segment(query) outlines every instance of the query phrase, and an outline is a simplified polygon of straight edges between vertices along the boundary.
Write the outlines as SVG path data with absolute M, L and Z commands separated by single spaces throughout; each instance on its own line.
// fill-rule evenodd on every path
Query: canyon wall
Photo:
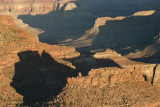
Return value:
M 71 2 L 69 1 L 74 1 L 72 0 L 65 0 L 61 1 L 57 0 L 28 0 L 30 1 L 26 0 L 1 0 L 0 3 L 0 10 L 2 13 L 5 12 L 9 12 L 20 15 L 25 14 L 33 14 L 31 15 L 40 14 L 45 14 L 49 13 L 49 12 L 54 10 L 59 9 L 66 3 Z

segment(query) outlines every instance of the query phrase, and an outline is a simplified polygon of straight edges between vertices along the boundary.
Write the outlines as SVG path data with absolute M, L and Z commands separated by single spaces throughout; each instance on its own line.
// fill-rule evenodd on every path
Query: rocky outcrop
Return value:
M 160 98 L 158 94 L 160 89 L 156 89 L 159 83 L 159 65 L 155 64 L 149 64 L 138 62 L 132 61 L 122 56 L 115 51 L 108 49 L 104 52 L 96 53 L 93 57 L 100 59 L 110 59 L 112 60 L 120 66 L 118 67 L 105 67 L 103 68 L 93 69 L 89 71 L 88 76 L 83 77 L 81 73 L 80 72 L 78 77 L 67 78 L 67 83 L 66 87 L 62 90 L 64 91 L 58 95 L 56 100 L 54 100 L 54 103 L 59 104 L 62 106 L 65 104 L 65 106 L 70 106 L 72 105 L 80 107 L 81 106 L 96 106 L 120 106 L 118 105 L 125 106 L 146 106 L 151 107 L 156 104 L 158 105 L 160 104 L 155 102 L 159 102 Z M 143 104 L 142 102 L 143 99 Z
M 110 68 L 106 68 L 92 69 L 86 77 L 82 77 L 80 73 L 77 78 L 68 78 L 68 84 L 63 90 L 63 92 L 58 95 L 56 100 L 54 100 L 54 103 L 59 104 L 62 106 L 72 106 L 70 105 L 79 107 L 84 106 L 113 106 L 142 106 L 150 106 L 154 105 L 155 102 L 159 102 L 159 92 L 157 88 L 152 86 L 151 84 L 145 81 L 145 78 L 142 73 L 138 71 L 134 71 L 130 69 L 112 67 Z
M 69 70 L 73 70 L 76 68 L 71 63 L 66 61 L 62 60 L 62 58 L 70 58 L 77 57 L 81 54 L 77 52 L 76 53 L 76 49 L 72 47 L 61 46 L 51 45 L 45 43 L 41 43 L 36 35 L 31 34 L 27 31 L 25 31 L 15 25 L 14 21 L 11 17 L 7 16 L 0 16 L 0 63 L 0 93 L 1 101 L 0 99 L 1 106 L 11 105 L 12 106 L 23 103 L 23 96 L 17 93 L 16 90 L 9 84 L 14 81 L 12 80 L 16 73 L 17 68 L 16 63 L 19 62 L 18 64 L 23 64 L 20 66 L 23 66 L 24 62 L 26 62 L 26 66 L 22 67 L 25 70 L 21 70 L 24 71 L 30 67 L 27 61 L 30 61 L 30 63 L 34 63 L 32 65 L 37 62 L 33 59 L 37 57 L 37 60 L 41 60 L 41 61 L 37 61 L 41 64 L 35 66 L 35 67 L 33 66 L 31 68 L 33 68 L 30 73 L 34 73 L 34 69 L 39 69 L 38 71 L 41 72 L 55 70 L 65 69 L 65 67 Z M 52 67 L 49 63 L 46 67 L 46 64 L 42 64 L 42 60 L 43 61 L 48 61 L 52 60 Z M 48 58 L 48 60 L 45 59 L 44 57 Z M 65 70 L 61 70 L 61 72 L 63 71 Z M 37 68 L 36 66 L 40 66 L 38 67 Z M 27 77 L 26 80 L 28 81 Z M 31 58 L 30 59 L 30 60 L 27 59 Z M 56 66 L 54 65 L 57 64 Z
M 64 10 L 67 11 L 72 10 L 76 8 L 77 8 L 76 4 L 72 3 L 68 3 Z
M 106 57 L 106 58 L 111 57 L 118 57 L 122 55 L 117 53 L 117 52 L 110 49 L 108 49 L 104 52 L 100 52 L 93 55 L 93 57 L 98 59 L 102 59 Z
M 68 84 L 71 85 L 75 85 L 77 84 L 83 86 L 85 88 L 90 85 L 92 86 L 96 86 L 100 88 L 104 88 L 106 86 L 115 86 L 115 84 L 120 83 L 126 82 L 139 81 L 143 81 L 145 80 L 141 72 L 135 71 L 128 69 L 123 69 L 114 67 L 110 67 L 108 68 L 92 69 L 89 73 L 87 77 L 84 77 L 80 76 L 76 78 L 68 78 Z

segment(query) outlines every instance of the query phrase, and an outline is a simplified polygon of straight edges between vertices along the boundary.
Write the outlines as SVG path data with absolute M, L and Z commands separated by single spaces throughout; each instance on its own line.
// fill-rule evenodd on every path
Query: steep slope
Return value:
M 99 33 L 99 28 L 100 26 L 104 26 L 105 25 L 107 21 L 116 20 L 122 20 L 126 17 L 118 17 L 114 18 L 108 17 L 103 17 L 96 19 L 94 26 L 94 27 L 87 31 L 86 30 L 86 34 L 82 35 L 83 36 L 75 40 L 72 40 L 67 43 L 67 41 L 63 41 L 61 42 L 65 44 L 59 44 L 61 45 L 68 46 L 72 46 L 78 48 L 92 46 L 94 41 L 96 38 L 96 37 Z
M 138 17 L 147 17 L 151 16 L 157 12 L 154 10 L 150 10 L 146 11 L 141 11 L 137 12 L 130 16 L 122 16 L 113 18 L 109 17 L 105 17 L 97 18 L 95 22 L 94 27 L 89 30 L 86 31 L 86 34 L 82 35 L 83 36 L 75 40 L 67 40 L 59 42 L 62 43 L 59 45 L 72 46 L 78 48 L 85 47 L 89 47 L 89 49 L 93 49 L 93 50 L 98 48 L 99 49 L 112 48 L 116 49 L 124 54 L 127 54 L 122 52 L 125 51 L 131 54 L 125 56 L 129 58 L 130 58 L 133 56 L 134 58 L 139 57 L 147 56 L 151 56 L 157 53 L 159 49 L 158 48 L 158 42 L 157 42 L 151 46 L 149 46 L 143 51 L 142 51 L 135 53 L 130 53 L 130 51 L 136 51 L 133 49 L 134 50 L 130 49 L 133 48 L 141 47 L 145 48 L 145 46 L 151 44 L 150 42 L 152 42 L 151 39 L 148 39 L 145 40 L 147 41 L 143 41 L 141 40 L 145 36 L 146 38 L 148 38 L 148 35 L 146 35 L 142 34 L 142 31 L 136 31 L 139 33 L 135 34 L 139 36 L 139 38 L 141 39 L 138 40 L 133 40 L 137 38 L 138 38 L 138 37 L 134 37 L 133 34 L 129 35 L 130 34 L 129 31 L 132 30 L 131 31 L 135 29 L 137 25 L 138 24 L 132 25 L 134 18 L 137 18 L 134 23 L 138 23 Z M 127 29 L 129 30 L 125 32 L 122 28 L 122 31 L 119 31 L 119 29 L 115 29 L 114 31 L 109 31 L 106 29 L 110 29 L 113 27 L 114 29 L 114 24 L 113 26 L 112 23 L 112 22 L 116 21 L 119 25 L 119 22 L 123 24 L 123 20 L 125 22 L 125 19 L 126 20 L 130 20 L 125 23 L 127 23 L 129 25 L 127 26 L 132 26 L 131 29 Z M 139 27 L 139 28 L 143 30 L 150 28 L 150 26 L 147 27 L 143 29 L 143 25 Z M 151 21 L 153 21 L 154 15 L 152 18 L 148 19 L 149 20 L 148 24 Z M 133 19 L 133 20 L 129 21 L 131 20 L 129 19 Z M 128 46 L 128 48 L 126 48 L 127 46 Z M 136 52 L 138 50 L 137 48 Z M 145 19 L 144 22 L 145 24 Z M 107 32 L 104 31 L 106 30 Z M 143 37 L 140 37 L 141 36 L 143 36 Z M 152 40 L 154 37 L 153 35 L 153 37 Z M 130 45 L 130 48 L 129 46 L 128 45 Z M 132 33 L 134 33 L 133 31 Z M 111 22 L 111 25 L 110 24 Z M 155 25 L 156 27 L 156 24 Z M 116 33 L 117 32 L 119 33 Z M 140 43 L 141 42 L 143 43 Z M 147 42 L 149 43 L 146 43 Z
M 38 78 L 34 84 L 43 80 L 41 79 L 43 78 L 39 78 L 39 75 L 34 75 L 34 73 L 43 73 L 48 71 L 53 71 L 53 73 L 47 74 L 43 74 L 47 76 L 47 77 L 43 77 L 44 81 L 45 82 L 49 82 L 46 78 L 50 75 L 55 76 L 55 74 L 56 70 L 60 72 L 61 72 L 61 77 L 63 74 L 67 79 L 67 73 L 65 74 L 64 74 L 65 70 L 61 70 L 64 68 L 68 69 L 68 73 L 69 73 L 70 70 L 73 74 L 73 76 L 76 72 L 74 73 L 75 66 L 74 66 L 69 62 L 64 61 L 58 58 L 71 58 L 79 56 L 79 53 L 75 51 L 75 48 L 71 47 L 62 46 L 50 45 L 43 43 L 39 42 L 38 37 L 35 35 L 30 34 L 28 31 L 25 31 L 15 25 L 14 21 L 11 17 L 7 16 L 0 16 L 0 69 L 0 93 L 1 101 L 0 99 L 1 106 L 6 106 L 8 105 L 13 106 L 22 103 L 25 96 L 24 94 L 18 91 L 20 87 L 23 88 L 23 84 L 27 84 L 28 78 L 30 78 L 29 81 L 35 81 L 34 78 Z M 61 79 L 63 84 L 62 86 L 56 86 L 61 89 L 65 83 L 65 78 Z M 53 80 L 55 85 L 56 85 L 56 81 L 60 81 L 55 78 L 56 79 L 50 80 L 51 83 Z M 29 97 L 30 99 L 32 98 L 33 101 L 38 98 L 33 97 Z M 17 86 L 16 82 L 21 81 L 18 86 Z M 31 74 L 32 76 L 26 76 Z M 28 71 L 27 75 L 24 73 L 27 73 Z M 57 73 L 57 77 L 59 77 L 58 75 Z

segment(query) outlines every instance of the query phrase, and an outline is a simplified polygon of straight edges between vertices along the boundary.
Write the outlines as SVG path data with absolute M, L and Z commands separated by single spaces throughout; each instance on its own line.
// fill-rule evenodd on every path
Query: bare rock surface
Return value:
M 76 8 L 77 8 L 76 4 L 72 3 L 68 3 L 64 10 L 67 11 L 72 10 Z
M 94 70 L 90 71 L 90 75 L 88 77 L 78 77 L 77 79 L 73 78 L 68 79 L 69 84 L 63 89 L 64 91 L 57 96 L 57 100 L 54 102 L 58 102 L 59 105 L 63 106 L 63 105 L 67 106 L 71 106 L 71 105 L 80 107 L 81 106 L 132 106 L 137 106 L 135 107 L 147 106 L 151 107 L 151 106 L 155 105 L 156 102 L 159 102 L 159 89 L 146 82 L 142 76 L 140 76 L 139 72 L 127 72 L 130 70 L 119 70 L 122 72 L 124 72 L 124 74 L 119 72 L 120 71 L 116 69 L 111 68 L 109 69 L 116 70 L 114 74 L 112 74 L 109 78 L 105 78 L 105 73 L 107 74 L 107 70 L 106 68 L 106 72 L 102 70 L 105 70 L 105 68 L 102 69 Z M 93 71 L 98 71 L 98 73 L 93 74 L 95 72 Z M 101 70 L 102 72 L 100 73 Z
M 154 74 L 157 73 L 157 77 L 159 75 L 158 72 L 159 72 L 158 67 L 160 65 L 155 63 L 151 64 L 140 62 L 138 62 L 130 60 L 123 56 L 122 56 L 116 52 L 112 50 L 107 49 L 109 50 L 109 52 L 105 51 L 106 52 L 101 52 L 97 53 L 94 55 L 92 56 L 99 59 L 111 59 L 116 63 L 123 68 L 127 68 L 132 70 L 133 71 L 137 71 L 141 72 L 146 79 L 146 81 L 150 82 L 148 83 L 153 83 L 155 76 Z
M 70 58 L 77 57 L 80 55 L 76 50 L 75 48 L 71 47 L 62 46 L 50 45 L 43 43 L 39 42 L 38 37 L 35 35 L 31 34 L 27 31 L 25 31 L 15 25 L 13 18 L 9 16 L 0 16 L 0 63 L 0 95 L 1 99 L 0 102 L 2 107 L 5 106 L 15 106 L 15 105 L 23 103 L 23 99 L 25 95 L 23 97 L 21 92 L 21 95 L 16 92 L 17 88 L 13 88 L 15 83 L 17 72 L 21 73 L 23 79 L 23 76 L 26 70 L 29 69 L 30 73 L 36 72 L 37 71 L 33 69 L 39 69 L 39 72 L 45 72 L 54 70 L 67 69 L 71 71 L 72 71 L 76 68 L 71 63 L 63 60 L 60 58 Z M 16 84 L 22 85 L 26 83 L 28 78 L 29 77 L 25 76 L 24 81 L 22 80 L 18 80 L 19 82 L 21 81 L 22 83 L 18 83 Z M 35 67 L 30 65 L 29 62 L 33 64 L 33 65 L 37 63 L 36 60 L 37 60 L 39 64 L 38 63 Z M 64 85 L 64 81 L 55 80 L 53 81 L 58 81 L 63 83 Z M 49 63 L 54 65 L 45 64 L 45 63 Z M 32 100 L 36 100 L 34 96 Z M 62 80 L 66 78 L 62 76 L 63 78 Z M 31 79 L 33 79 L 38 77 L 34 77 Z M 25 71 L 23 72 L 18 72 L 20 71 Z M 17 70 L 17 69 L 21 69 L 22 70 Z M 45 58 L 42 57 L 47 57 Z M 43 62 L 44 64 L 41 63 Z M 41 66 L 43 65 L 44 67 Z M 34 75 L 37 76 L 39 75 Z M 41 80 L 36 80 L 39 81 Z
M 122 56 L 113 50 L 107 49 L 105 52 L 97 53 L 93 56 L 100 59 L 110 59 L 114 61 L 115 63 L 119 65 L 119 67 L 106 67 L 95 69 L 91 69 L 93 70 L 89 71 L 88 76 L 83 77 L 80 72 L 78 77 L 74 77 L 70 78 L 67 79 L 68 83 L 68 85 L 63 89 L 64 91 L 58 95 L 56 100 L 55 101 L 56 104 L 63 106 L 79 106 L 77 107 L 84 106 L 117 106 L 134 106 L 138 107 L 145 106 L 150 107 L 154 106 L 158 107 L 160 98 L 159 94 L 158 94 L 160 91 L 158 87 L 159 81 L 158 76 L 159 78 L 159 65 L 153 64 L 149 64 L 132 61 Z

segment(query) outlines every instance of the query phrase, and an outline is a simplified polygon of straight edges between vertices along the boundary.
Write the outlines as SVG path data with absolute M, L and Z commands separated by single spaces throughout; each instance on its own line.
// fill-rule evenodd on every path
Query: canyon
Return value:
M 160 2 L 157 0 L 154 1 L 150 0 L 135 2 L 137 1 L 115 0 L 110 1 L 108 0 L 78 0 L 22 0 L 0 0 L 0 106 L 4 107 L 7 106 L 52 106 L 64 106 L 68 107 L 73 106 L 79 107 L 86 106 L 120 106 L 124 107 L 129 106 L 133 106 L 140 107 L 144 106 L 149 107 L 156 107 L 160 106 L 160 70 L 159 53 L 160 49 L 159 28 L 159 15 L 160 17 L 159 6 Z
M 59 9 L 66 3 L 72 1 L 72 0 L 59 1 L 55 0 L 28 0 L 30 1 L 26 0 L 1 0 L 0 3 L 0 11 L 5 12 L 3 11 L 8 12 L 9 12 L 13 13 L 17 15 L 28 14 L 36 15 L 37 14 L 45 14 L 49 13 L 49 12 L 54 10 Z

